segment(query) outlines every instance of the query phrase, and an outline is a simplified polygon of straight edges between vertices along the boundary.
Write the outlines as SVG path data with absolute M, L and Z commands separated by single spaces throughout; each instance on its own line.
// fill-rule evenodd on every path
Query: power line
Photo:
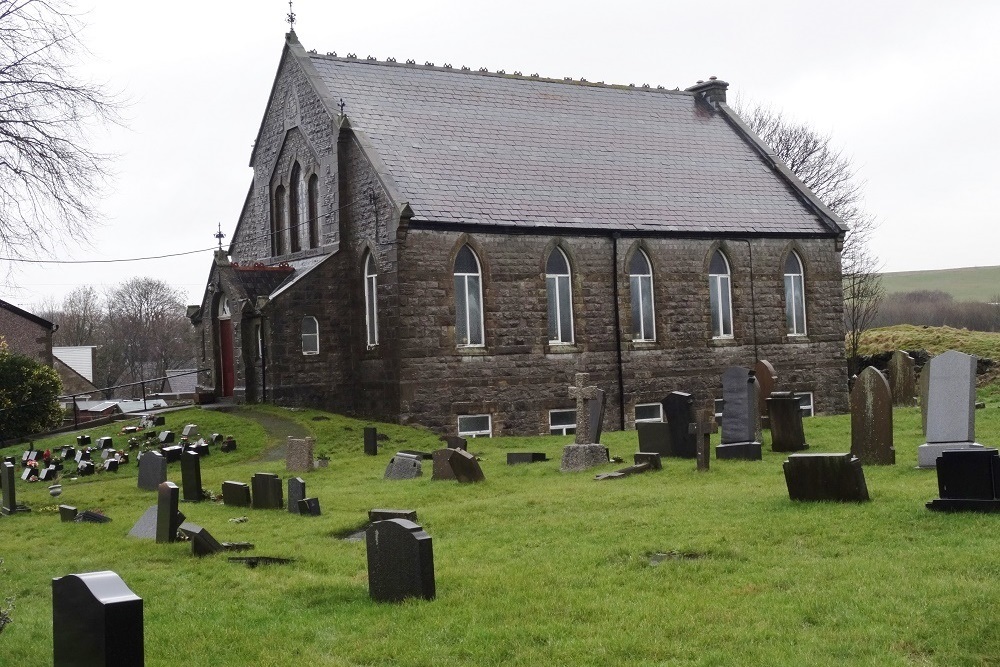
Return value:
M 216 250 L 212 247 L 201 249 L 156 256 L 95 260 L 48 260 L 4 257 L 0 258 L 2 261 L 44 264 L 82 264 L 113 263 L 130 262 L 152 260 L 168 258 L 193 254 L 202 252 Z

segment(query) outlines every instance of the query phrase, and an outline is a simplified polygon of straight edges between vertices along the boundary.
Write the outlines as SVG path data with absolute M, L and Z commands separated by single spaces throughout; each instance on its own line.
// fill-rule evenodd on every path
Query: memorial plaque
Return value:
M 133 593 L 116 573 L 108 571 L 66 575 L 52 580 L 52 624 L 54 653 L 53 664 L 57 667 L 85 665 L 89 667 L 103 666 L 108 667 L 144 667 L 143 626 L 143 600 Z
M 411 597 L 435 599 L 435 586 L 432 539 L 418 524 L 400 519 L 390 519 L 373 523 L 366 531 L 367 556 L 370 597 L 377 602 L 396 602 Z

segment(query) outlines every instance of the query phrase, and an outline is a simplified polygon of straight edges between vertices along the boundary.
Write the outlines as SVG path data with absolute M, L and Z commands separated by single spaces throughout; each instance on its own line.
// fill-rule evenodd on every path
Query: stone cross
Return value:
M 717 425 L 713 415 L 703 413 L 699 415 L 699 421 L 689 424 L 689 433 L 697 436 L 697 471 L 708 471 L 710 467 L 711 449 L 710 443 L 711 435 L 717 431 Z
M 591 444 L 592 440 L 587 413 L 587 400 L 598 398 L 598 386 L 586 386 L 589 381 L 589 373 L 576 373 L 575 378 L 576 386 L 569 387 L 569 396 L 575 399 L 577 404 L 576 411 L 576 444 Z

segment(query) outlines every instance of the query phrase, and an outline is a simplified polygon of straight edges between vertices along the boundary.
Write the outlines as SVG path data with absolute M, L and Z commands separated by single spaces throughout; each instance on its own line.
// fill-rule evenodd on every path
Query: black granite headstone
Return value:
M 937 511 L 961 511 L 994 512 L 1000 511 L 1000 452 L 995 448 L 944 450 L 937 459 L 936 465 L 940 498 L 926 504 L 929 509 Z
M 606 404 L 606 391 L 597 388 L 597 397 L 586 399 L 586 417 L 588 421 L 592 443 L 586 444 L 600 444 L 600 439 L 602 434 L 603 422 Z
M 0 511 L 4 515 L 11 515 L 17 511 L 15 484 L 15 467 L 9 463 L 5 462 L 0 465 L 0 477 L 2 477 L 3 502 Z
M 684 458 L 696 458 L 698 442 L 697 435 L 689 432 L 689 425 L 696 421 L 693 397 L 689 393 L 673 391 L 662 402 L 663 413 L 667 422 L 669 430 L 669 449 L 665 452 L 658 449 L 647 449 L 640 441 L 640 450 L 645 451 L 659 452 L 662 456 L 668 456 Z
M 77 466 L 77 474 L 80 476 L 89 476 L 94 474 L 95 470 L 94 463 L 88 460 L 80 460 Z
M 91 510 L 87 510 L 78 514 L 72 521 L 80 523 L 110 523 L 113 519 L 99 512 Z
M 283 502 L 283 495 L 281 481 L 277 474 L 269 473 L 259 473 L 254 474 L 251 480 L 252 496 L 252 507 L 255 509 L 281 509 Z
M 178 511 L 179 497 L 179 488 L 173 483 L 168 481 L 160 484 L 158 488 L 156 543 L 171 543 L 176 541 L 177 531 L 183 520 L 183 515 Z
M 392 519 L 402 519 L 413 522 L 417 522 L 417 514 L 416 510 L 402 509 L 390 509 L 378 508 L 369 510 L 368 517 L 371 523 Z
M 175 442 L 175 436 L 174 432 L 169 430 L 161 431 L 157 436 L 161 444 L 167 444 Z
M 779 452 L 792 452 L 808 449 L 804 435 L 802 411 L 798 398 L 791 392 L 773 392 L 766 400 L 772 439 L 772 451 Z
M 432 539 L 418 524 L 402 519 L 391 519 L 370 524 L 366 532 L 367 559 L 370 597 L 377 602 L 395 602 L 411 597 L 434 599 L 435 591 Z
M 321 516 L 320 505 L 318 498 L 305 498 L 297 501 L 298 513 L 305 516 Z
M 364 427 L 364 452 L 366 455 L 373 456 L 377 455 L 378 451 L 378 435 L 376 427 Z
M 160 451 L 168 463 L 180 461 L 182 454 L 184 450 L 182 446 L 178 445 L 169 445 L 167 446 L 160 447 Z
M 39 475 L 38 469 L 33 467 L 28 467 L 23 470 L 21 476 L 21 481 L 30 481 L 37 480 Z
M 224 551 L 243 551 L 252 549 L 254 545 L 246 542 L 233 543 L 227 542 L 220 542 L 205 529 L 199 525 L 188 522 L 183 522 L 178 529 L 192 541 L 192 555 L 200 557 Z
M 220 450 L 225 453 L 231 452 L 237 450 L 237 443 L 235 439 L 230 436 L 225 439 L 220 446 Z
M 103 462 L 102 466 L 105 472 L 118 472 L 119 465 L 119 461 L 113 458 L 109 458 Z
M 102 449 L 113 449 L 114 447 L 112 438 L 106 436 L 98 438 L 97 443 L 97 448 Z
M 76 437 L 77 446 L 80 447 L 92 444 L 91 443 L 91 437 L 88 435 L 81 435 Z
M 68 575 L 52 580 L 54 667 L 81 666 L 117 666 L 144 667 L 143 622 L 143 601 L 133 593 L 116 573 L 108 571 Z
M 288 496 L 287 508 L 290 513 L 299 513 L 299 501 L 306 497 L 306 482 L 299 476 L 294 478 L 289 478 L 287 482 L 287 498 Z
M 662 470 L 661 454 L 654 452 L 646 452 L 642 451 L 634 454 L 634 465 L 645 464 L 649 464 L 651 470 Z
M 222 487 L 223 501 L 226 506 L 247 507 L 251 507 L 251 494 L 249 485 L 240 482 L 230 481 L 224 481 Z
M 742 367 L 728 367 L 723 371 L 722 380 L 724 407 L 723 412 L 721 442 L 716 448 L 716 459 L 724 459 L 761 460 L 760 426 L 759 389 L 753 371 Z
M 183 500 L 187 502 L 199 502 L 203 499 L 203 495 L 200 464 L 201 457 L 196 452 L 184 452 L 181 457 L 181 464 L 183 495 Z
M 670 456 L 672 453 L 670 424 L 661 422 L 640 422 L 635 424 L 638 436 L 639 447 L 640 451 L 654 452 L 658 453 L 662 456 Z
M 849 453 L 797 453 L 789 456 L 783 465 L 784 473 L 790 499 L 806 501 L 866 501 L 870 500 L 860 459 Z
M 73 522 L 78 513 L 77 508 L 69 505 L 59 505 L 60 518 L 62 522 Z
M 460 449 L 467 452 L 467 439 L 456 435 L 446 435 L 441 437 L 440 440 L 446 442 L 447 448 L 454 449 Z

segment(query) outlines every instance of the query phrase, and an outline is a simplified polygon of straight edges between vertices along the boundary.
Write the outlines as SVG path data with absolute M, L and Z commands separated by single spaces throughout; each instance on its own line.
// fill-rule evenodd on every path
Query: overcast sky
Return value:
M 993 129 L 1000 98 L 996 85 L 1000 54 L 1000 2 L 951 0 L 878 2 L 870 0 L 827 2 L 759 1 L 553 2 L 548 0 L 492 2 L 414 0 L 349 3 L 297 0 L 295 30 L 305 49 L 466 66 L 617 83 L 685 88 L 713 74 L 730 83 L 730 93 L 762 102 L 830 134 L 852 157 L 866 183 L 867 206 L 882 222 L 872 245 L 887 271 L 999 265 L 996 196 L 1000 181 L 1000 134 Z M 116 154 L 113 179 L 101 203 L 102 213 L 91 248 L 68 248 L 55 259 L 127 258 L 200 250 L 204 252 L 173 259 L 98 265 L 20 266 L 0 297 L 30 309 L 86 283 L 104 290 L 136 275 L 157 277 L 182 290 L 188 303 L 199 303 L 209 270 L 217 223 L 230 239 L 252 175 L 247 163 L 283 46 L 288 5 L 278 0 L 214 0 L 150 3 L 121 0 L 79 0 L 88 27 L 82 37 L 94 56 L 79 66 L 82 76 L 103 81 L 132 101 L 124 111 L 129 127 L 95 136 L 95 148 Z

